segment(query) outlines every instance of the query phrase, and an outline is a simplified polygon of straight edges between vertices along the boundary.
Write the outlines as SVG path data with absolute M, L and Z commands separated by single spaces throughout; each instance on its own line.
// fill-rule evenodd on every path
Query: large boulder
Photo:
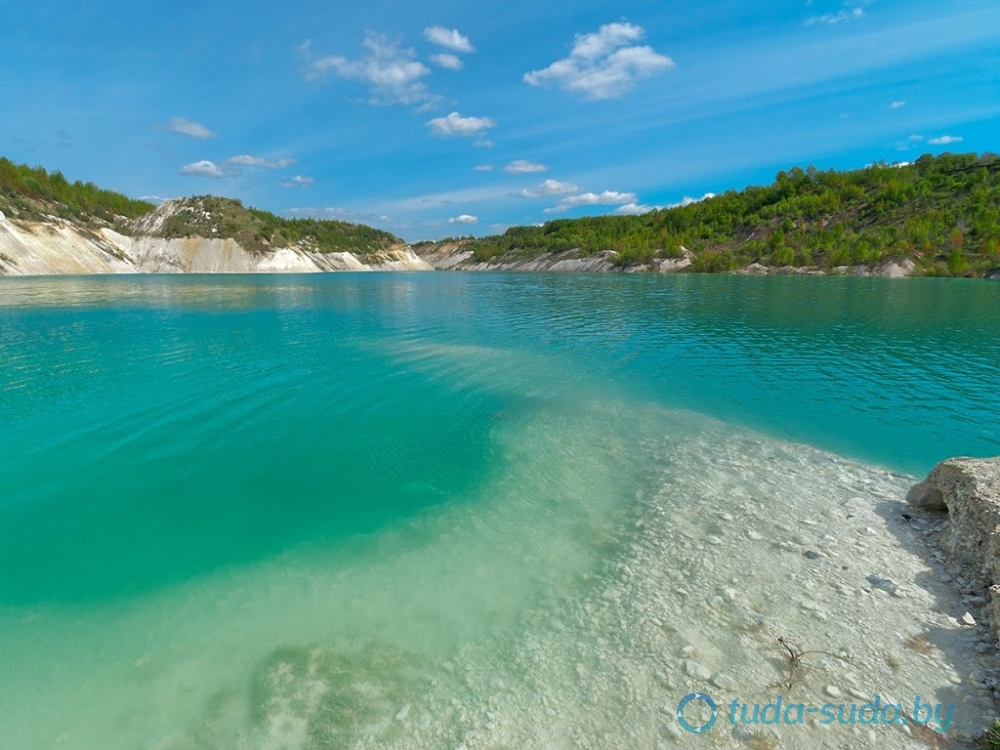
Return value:
M 984 577 L 991 588 L 994 620 L 994 625 L 1000 628 L 1000 516 L 1000 457 L 986 459 L 958 458 L 949 459 L 936 466 L 924 481 L 914 486 L 907 495 L 907 501 L 910 505 L 928 510 L 948 511 L 948 524 L 939 542 L 951 561 L 971 569 L 979 577 Z

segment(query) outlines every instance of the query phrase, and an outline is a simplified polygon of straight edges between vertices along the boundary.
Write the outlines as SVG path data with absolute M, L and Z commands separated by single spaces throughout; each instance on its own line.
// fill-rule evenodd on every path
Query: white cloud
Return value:
M 673 208 L 686 206 L 706 200 L 715 197 L 715 193 L 707 192 L 700 198 L 693 198 L 686 195 L 679 203 L 670 204 L 667 208 Z
M 429 56 L 430 61 L 442 68 L 456 71 L 461 70 L 464 64 L 462 60 L 455 55 L 446 53 L 444 54 L 437 54 Z
M 331 71 L 343 79 L 360 81 L 369 84 L 372 104 L 417 104 L 431 101 L 435 98 L 420 79 L 432 72 L 428 67 L 416 59 L 416 53 L 411 49 L 403 49 L 383 34 L 367 32 L 363 44 L 369 54 L 354 61 L 337 55 L 313 58 L 309 40 L 299 48 L 308 60 L 306 79 L 322 78 Z
M 214 178 L 220 178 L 224 176 L 223 172 L 213 161 L 202 160 L 183 166 L 179 172 L 184 175 L 209 177 Z
M 830 25 L 860 20 L 866 16 L 863 7 L 856 6 L 845 8 L 836 13 L 829 13 L 808 18 L 805 22 L 806 27 L 819 23 Z
M 434 118 L 427 123 L 436 135 L 446 136 L 472 136 L 481 135 L 488 129 L 494 126 L 493 120 L 487 117 L 483 118 L 475 117 L 463 117 L 457 112 L 453 112 L 446 116 Z
M 932 145 L 947 145 L 961 142 L 964 138 L 950 135 L 945 135 L 931 139 L 927 142 Z
M 460 33 L 457 29 L 449 29 L 438 26 L 425 28 L 424 33 L 425 38 L 432 43 L 457 52 L 466 53 L 470 53 L 475 50 L 468 38 Z
M 238 166 L 257 167 L 271 169 L 275 169 L 284 168 L 295 163 L 295 159 L 289 158 L 285 158 L 277 160 L 270 160 L 262 157 L 258 157 L 244 154 L 232 157 L 226 161 L 230 164 Z
M 520 197 L 533 198 L 545 196 L 559 195 L 578 192 L 579 188 L 575 184 L 549 179 L 537 186 L 532 188 L 522 189 L 519 193 Z
M 199 139 L 206 139 L 214 137 L 216 133 L 212 131 L 202 124 L 197 122 L 180 117 L 172 117 L 166 126 L 156 126 L 158 127 Z
M 478 219 L 476 216 L 465 214 L 464 214 L 448 219 L 448 223 L 453 224 L 461 224 L 470 225 L 478 223 Z
M 898 109 L 906 106 L 906 101 L 900 101 L 893 101 L 890 105 L 890 109 Z
M 641 205 L 633 202 L 621 206 L 616 209 L 616 213 L 624 215 L 640 215 L 648 213 L 655 210 L 659 210 L 661 207 L 657 206 Z
M 485 164 L 481 165 L 478 165 L 474 168 L 476 171 L 485 172 L 493 171 L 494 166 L 490 164 Z
M 503 170 L 509 174 L 514 174 L 535 173 L 547 171 L 548 167 L 542 164 L 536 163 L 521 159 L 510 162 Z
M 553 83 L 565 90 L 593 100 L 616 98 L 631 90 L 640 78 L 648 77 L 674 66 L 674 61 L 647 46 L 632 45 L 646 34 L 640 26 L 621 22 L 604 25 L 595 33 L 577 35 L 569 56 L 553 63 L 546 68 L 525 73 L 523 80 L 530 85 L 541 86 Z
M 293 176 L 290 181 L 278 183 L 280 186 L 286 188 L 302 187 L 303 188 L 307 187 L 315 182 L 313 178 L 301 175 Z
M 693 203 L 700 203 L 705 200 L 715 197 L 715 193 L 706 193 L 700 198 L 693 198 L 686 196 L 677 203 L 672 203 L 668 206 L 649 206 L 639 203 L 627 203 L 623 206 L 619 206 L 615 213 L 624 214 L 631 216 L 637 216 L 641 214 L 647 214 L 651 211 L 659 211 L 665 208 L 679 208 L 682 206 L 689 206 Z
M 542 213 L 560 213 L 576 207 L 598 205 L 619 206 L 637 202 L 636 193 L 612 191 L 606 190 L 600 193 L 589 192 L 563 197 L 557 206 L 545 209 Z
M 915 134 L 909 137 L 909 140 L 915 142 L 919 142 L 924 140 L 924 136 Z

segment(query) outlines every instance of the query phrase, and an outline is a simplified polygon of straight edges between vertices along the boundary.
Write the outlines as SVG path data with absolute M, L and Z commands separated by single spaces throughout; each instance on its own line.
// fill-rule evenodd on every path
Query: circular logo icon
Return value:
M 718 717 L 718 707 L 714 700 L 708 695 L 703 693 L 695 692 L 684 697 L 679 703 L 676 710 L 676 718 L 681 727 L 687 731 L 693 733 L 704 733 L 710 730 L 714 725 Z M 700 701 L 706 704 L 709 708 L 711 712 L 711 716 L 706 723 L 699 726 L 693 725 L 686 720 L 684 716 L 684 711 L 688 704 L 694 701 Z

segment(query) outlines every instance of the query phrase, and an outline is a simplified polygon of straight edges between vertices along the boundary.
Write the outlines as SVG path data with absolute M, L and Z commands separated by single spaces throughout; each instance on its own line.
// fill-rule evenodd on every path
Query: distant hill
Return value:
M 277 248 L 299 246 L 316 253 L 349 252 L 359 256 L 377 253 L 406 244 L 390 233 L 366 226 L 331 220 L 286 219 L 265 211 L 244 207 L 240 200 L 210 196 L 201 196 L 171 200 L 159 206 L 99 188 L 92 183 L 68 182 L 59 171 L 49 172 L 42 168 L 15 164 L 5 158 L 0 158 L 0 210 L 13 221 L 38 222 L 58 218 L 89 230 L 108 228 L 125 235 L 137 235 L 174 239 L 198 236 L 208 239 L 234 239 L 249 253 L 263 253 Z
M 15 164 L 0 157 L 0 275 L 147 273 L 301 273 L 333 271 L 433 270 L 402 241 L 388 232 L 346 222 L 308 219 L 284 219 L 268 212 L 244 207 L 239 200 L 209 196 L 174 199 L 157 206 L 79 182 L 69 183 L 60 173 Z
M 876 164 L 864 169 L 842 172 L 795 168 L 779 172 L 773 184 L 730 192 L 692 204 L 653 211 L 641 216 L 607 216 L 555 220 L 538 227 L 511 227 L 503 235 L 414 245 L 415 251 L 438 268 L 496 268 L 561 270 L 560 263 L 593 270 L 602 267 L 720 272 L 742 270 L 854 272 L 876 271 L 890 264 L 919 275 L 984 276 L 1000 271 L 1000 161 L 995 154 L 946 154 L 935 157 L 926 155 L 907 165 Z

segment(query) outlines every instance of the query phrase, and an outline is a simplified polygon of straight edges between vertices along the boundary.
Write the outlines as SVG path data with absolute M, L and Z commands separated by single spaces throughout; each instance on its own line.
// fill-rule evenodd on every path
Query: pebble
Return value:
M 404 722 L 409 714 L 411 708 L 411 704 L 405 704 L 397 714 L 395 718 L 400 722 Z
M 977 624 L 975 619 L 971 613 L 967 612 L 962 616 L 962 623 L 968 626 L 974 627 Z
M 712 672 L 705 666 L 691 659 L 684 661 L 684 668 L 687 675 L 700 680 L 709 680 L 712 676 Z
M 893 591 L 895 587 L 894 583 L 891 579 L 883 578 L 874 575 L 870 575 L 865 579 L 875 588 L 884 591 L 889 592 Z
M 720 672 L 711 677 L 711 683 L 716 687 L 723 690 L 734 691 L 738 688 L 736 681 L 734 679 Z
M 829 685 L 824 689 L 827 695 L 833 698 L 839 698 L 842 694 L 839 688 L 833 685 Z

